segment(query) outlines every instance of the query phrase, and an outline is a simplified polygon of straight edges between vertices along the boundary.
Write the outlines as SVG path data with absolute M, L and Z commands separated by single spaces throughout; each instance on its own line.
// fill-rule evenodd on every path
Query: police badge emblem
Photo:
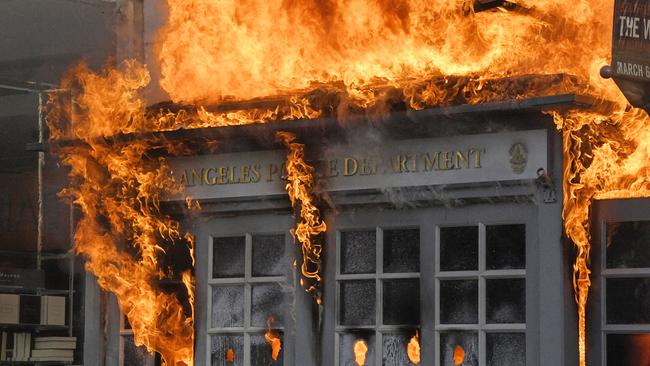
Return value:
M 527 149 L 525 145 L 521 143 L 515 143 L 510 147 L 509 152 L 510 158 L 510 162 L 512 170 L 515 174 L 519 174 L 523 173 L 526 167 L 527 163 L 528 153 Z

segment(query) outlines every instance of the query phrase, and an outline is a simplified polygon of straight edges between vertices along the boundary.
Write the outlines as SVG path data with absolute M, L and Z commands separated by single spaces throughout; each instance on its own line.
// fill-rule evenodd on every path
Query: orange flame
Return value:
M 63 163 L 70 167 L 70 177 L 74 185 L 61 192 L 62 196 L 72 200 L 83 213 L 76 229 L 74 250 L 87 258 L 86 269 L 96 275 L 101 288 L 115 294 L 121 311 L 126 315 L 133 329 L 135 343 L 146 347 L 149 352 L 159 352 L 166 365 L 192 365 L 194 337 L 194 279 L 190 271 L 181 274 L 181 279 L 189 299 L 191 309 L 188 315 L 176 295 L 161 291 L 158 281 L 173 278 L 173 274 L 164 273 L 159 262 L 159 256 L 165 253 L 164 245 L 181 240 L 178 223 L 159 211 L 159 195 L 165 192 L 180 192 L 166 165 L 146 157 L 147 148 L 163 143 L 159 141 L 141 141 L 126 143 L 110 143 L 102 137 L 124 132 L 134 132 L 140 130 L 144 121 L 144 105 L 135 92 L 148 81 L 147 74 L 140 69 L 132 69 L 126 75 L 113 70 L 101 75 L 92 74 L 82 65 L 64 81 L 63 86 L 81 88 L 74 110 L 53 95 L 50 102 L 54 109 L 48 120 L 54 138 L 62 137 L 64 132 L 84 142 L 59 150 Z M 60 124 L 62 115 L 67 116 L 66 121 L 74 120 L 68 131 L 64 131 Z M 188 240 L 190 254 L 193 258 L 193 240 Z
M 322 248 L 318 236 L 326 231 L 326 224 L 321 220 L 319 210 L 315 205 L 312 198 L 314 181 L 313 176 L 313 167 L 307 164 L 304 159 L 304 145 L 299 143 L 295 142 L 296 136 L 292 133 L 280 131 L 276 133 L 276 138 L 283 143 L 288 150 L 286 168 L 288 182 L 285 187 L 294 208 L 300 203 L 300 216 L 301 220 L 291 232 L 294 237 L 301 243 L 303 259 L 301 270 L 303 277 L 301 284 L 306 291 L 312 294 L 319 305 L 321 301 L 320 283 L 321 257 Z
M 420 348 L 419 331 L 416 330 L 416 334 L 411 338 L 407 346 L 407 354 L 410 361 L 414 364 L 418 365 L 420 362 Z
M 459 345 L 457 345 L 454 349 L 453 359 L 454 361 L 454 365 L 456 366 L 460 365 L 464 362 L 465 358 L 465 352 L 463 348 Z
M 368 352 L 368 348 L 365 341 L 363 340 L 357 340 L 354 345 L 353 350 L 355 357 L 355 361 L 358 366 L 363 366 L 365 365 L 367 350 Z
M 226 357 L 226 362 L 234 363 L 235 359 L 235 354 L 233 349 L 232 348 L 228 348 L 226 352 L 225 359 Z
M 278 360 L 279 354 L 282 348 L 282 343 L 278 333 L 271 328 L 274 321 L 273 317 L 270 317 L 267 321 L 267 331 L 265 334 L 265 340 L 267 344 L 271 347 L 272 353 L 272 360 Z

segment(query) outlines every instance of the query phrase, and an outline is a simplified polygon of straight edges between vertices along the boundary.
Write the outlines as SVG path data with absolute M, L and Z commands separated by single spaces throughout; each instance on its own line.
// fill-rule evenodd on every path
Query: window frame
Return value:
M 415 325 L 383 325 L 383 280 L 417 279 L 420 289 L 421 267 L 419 272 L 384 273 L 383 255 L 384 247 L 383 243 L 384 235 L 384 230 L 402 230 L 417 229 L 419 237 L 419 248 L 421 260 L 422 233 L 418 225 L 400 225 L 390 226 L 378 225 L 374 227 L 365 226 L 336 229 L 336 246 L 335 303 L 334 307 L 335 311 L 334 358 L 336 366 L 340 364 L 340 343 L 341 333 L 352 330 L 363 330 L 374 331 L 375 337 L 375 357 L 374 364 L 381 365 L 383 361 L 383 333 L 397 333 L 415 329 L 420 330 L 421 324 Z M 375 280 L 375 325 L 368 325 L 346 326 L 340 324 L 340 285 L 342 281 L 354 281 L 357 280 Z M 341 274 L 341 233 L 359 231 L 371 231 L 375 230 L 375 272 L 359 274 Z
M 601 365 L 607 366 L 607 336 L 610 334 L 637 334 L 646 333 L 650 334 L 650 322 L 643 324 L 607 324 L 607 279 L 614 278 L 624 278 L 635 279 L 650 278 L 650 267 L 636 268 L 607 268 L 607 236 L 606 232 L 608 223 L 619 223 L 639 221 L 645 221 L 650 222 L 650 215 L 645 216 L 639 215 L 621 215 L 621 217 L 609 217 L 601 220 L 599 227 L 600 232 L 599 245 L 597 249 L 598 255 L 597 263 L 599 267 L 598 280 L 601 290 L 598 297 L 601 305 L 599 313 L 600 329 L 600 348 Z
M 436 226 L 460 226 L 473 225 L 481 222 L 490 225 L 522 223 L 526 225 L 526 346 L 526 366 L 540 366 L 549 355 L 541 355 L 540 350 L 548 346 L 549 341 L 540 337 L 542 327 L 540 305 L 550 302 L 555 306 L 557 304 L 552 296 L 543 298 L 539 294 L 549 293 L 549 289 L 560 292 L 557 286 L 550 287 L 543 281 L 540 275 L 549 270 L 560 272 L 563 268 L 558 267 L 552 251 L 550 261 L 540 255 L 540 247 L 548 245 L 549 250 L 560 243 L 549 237 L 543 241 L 539 238 L 547 238 L 548 231 L 557 229 L 557 239 L 561 236 L 561 225 L 540 227 L 538 223 L 548 225 L 556 223 L 547 218 L 546 211 L 549 206 L 539 205 L 533 201 L 521 202 L 491 202 L 484 204 L 474 204 L 449 207 L 443 206 L 409 207 L 405 209 L 400 209 L 371 206 L 346 210 L 330 210 L 324 211 L 328 226 L 327 243 L 336 243 L 338 231 L 370 229 L 375 227 L 394 228 L 419 227 L 420 231 L 420 325 L 421 365 L 435 365 L 435 359 L 440 357 L 435 341 L 435 323 L 434 304 L 436 300 L 434 281 L 435 268 L 434 259 L 436 255 L 434 248 Z M 324 300 L 322 354 L 320 365 L 335 365 L 335 354 L 338 358 L 338 338 L 335 340 L 338 306 L 333 299 L 337 296 L 336 276 L 337 272 L 337 245 L 324 245 L 324 256 L 333 260 L 326 260 L 324 268 Z
M 267 327 L 256 327 L 251 325 L 252 313 L 252 286 L 258 284 L 278 284 L 283 287 L 289 287 L 290 279 L 287 275 L 276 276 L 256 277 L 252 275 L 253 263 L 253 236 L 282 235 L 284 239 L 285 257 L 289 251 L 289 233 L 285 231 L 246 231 L 246 232 L 209 235 L 208 256 L 208 271 L 206 298 L 207 317 L 206 322 L 206 364 L 212 365 L 212 335 L 242 335 L 244 339 L 244 366 L 251 363 L 251 335 L 262 335 L 267 331 Z M 212 326 L 213 288 L 219 286 L 243 286 L 244 291 L 243 308 L 243 327 L 225 327 L 221 328 Z M 213 278 L 214 246 L 214 238 L 244 237 L 244 276 L 231 278 Z M 286 333 L 287 326 L 285 317 L 285 324 L 272 328 L 282 332 L 283 364 L 287 365 L 289 357 L 286 351 L 286 344 L 287 340 Z
M 488 270 L 486 262 L 486 227 L 502 225 L 525 225 L 525 263 L 527 264 L 529 254 L 529 244 L 528 233 L 530 227 L 526 220 L 519 220 L 486 221 L 470 222 L 463 224 L 436 224 L 434 246 L 434 277 L 435 295 L 434 310 L 435 322 L 434 327 L 435 343 L 435 366 L 441 366 L 440 358 L 441 350 L 441 334 L 454 331 L 467 332 L 476 332 L 478 337 L 478 358 L 479 366 L 485 366 L 487 362 L 487 350 L 486 339 L 488 333 L 523 333 L 526 337 L 526 356 L 528 352 L 529 344 L 528 333 L 529 301 L 527 296 L 529 284 L 527 266 L 523 269 L 510 269 Z M 487 323 L 486 315 L 487 311 L 487 303 L 486 284 L 488 279 L 525 279 L 525 302 L 524 306 L 526 318 L 524 323 Z M 444 324 L 440 322 L 440 283 L 445 280 L 478 280 L 478 322 L 474 324 Z M 441 228 L 466 227 L 471 227 L 478 226 L 478 257 L 477 270 L 449 271 L 441 271 L 440 260 L 441 239 L 440 232 Z

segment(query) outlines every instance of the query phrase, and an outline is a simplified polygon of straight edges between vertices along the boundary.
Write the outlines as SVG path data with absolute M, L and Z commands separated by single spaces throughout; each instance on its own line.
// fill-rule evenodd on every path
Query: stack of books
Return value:
M 2 332 L 0 348 L 0 361 L 30 361 L 31 345 L 31 333 L 20 333 Z
M 33 347 L 29 361 L 37 361 L 42 362 L 46 361 L 63 362 L 73 362 L 74 358 L 74 352 L 76 348 L 76 337 L 35 337 Z

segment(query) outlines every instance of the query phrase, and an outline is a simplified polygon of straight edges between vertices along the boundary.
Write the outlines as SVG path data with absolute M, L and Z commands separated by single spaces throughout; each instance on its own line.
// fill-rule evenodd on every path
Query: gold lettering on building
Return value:
M 377 156 L 352 156 L 340 158 L 328 158 L 314 164 L 325 178 L 383 175 L 392 174 L 398 175 L 418 173 L 422 174 L 458 170 L 482 169 L 482 159 L 487 151 L 484 147 L 441 151 L 414 152 Z M 285 163 L 251 163 L 237 165 L 198 167 L 189 167 L 182 170 L 178 180 L 181 185 L 188 187 L 259 183 L 264 179 L 267 183 L 284 181 L 285 177 Z

